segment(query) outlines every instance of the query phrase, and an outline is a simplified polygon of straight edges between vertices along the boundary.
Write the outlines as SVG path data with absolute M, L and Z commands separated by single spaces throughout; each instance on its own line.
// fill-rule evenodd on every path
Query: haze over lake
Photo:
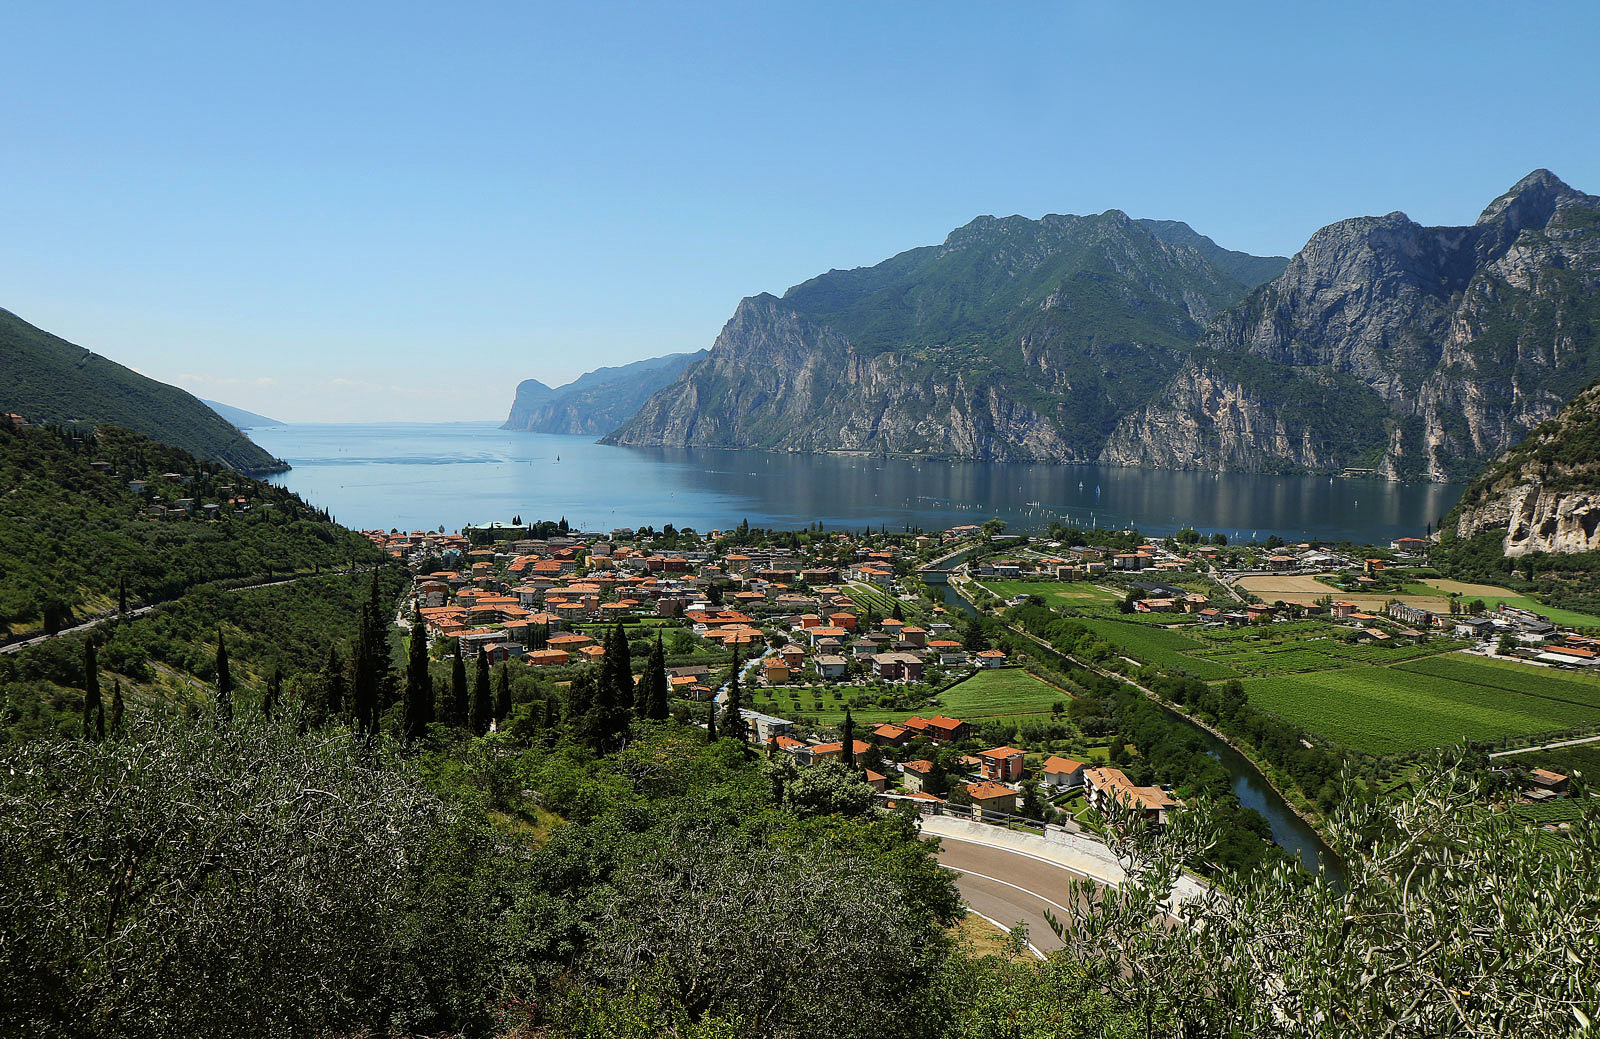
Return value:
M 1128 526 L 1159 535 L 1190 525 L 1247 539 L 1252 535 L 1384 542 L 1404 534 L 1419 534 L 1454 505 L 1462 486 L 1306 476 L 1254 476 L 1075 465 L 969 462 L 601 446 L 589 438 L 507 431 L 485 422 L 449 424 L 301 424 L 251 429 L 250 438 L 295 468 L 274 478 L 352 527 L 417 529 L 497 520 L 561 518 L 586 529 L 671 523 L 703 530 L 739 523 L 788 529 L 820 520 L 829 527 L 918 525 L 931 530 L 1000 516 L 1013 531 L 1041 531 L 1054 520 L 1080 525 Z

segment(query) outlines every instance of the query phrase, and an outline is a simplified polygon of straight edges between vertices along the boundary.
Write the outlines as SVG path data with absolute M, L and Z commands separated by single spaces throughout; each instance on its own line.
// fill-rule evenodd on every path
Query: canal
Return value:
M 1343 884 L 1343 862 L 1313 828 L 1302 819 L 1250 761 L 1213 733 L 1179 713 L 1168 709 L 1173 718 L 1191 728 L 1228 772 L 1232 791 L 1243 805 L 1260 813 L 1266 820 L 1275 842 L 1310 871 L 1325 871 L 1333 882 Z M 976 611 L 950 583 L 946 571 L 922 571 L 920 577 L 931 589 L 941 594 L 947 609 L 964 616 L 977 616 Z M 958 567 L 967 553 L 945 562 L 946 567 Z

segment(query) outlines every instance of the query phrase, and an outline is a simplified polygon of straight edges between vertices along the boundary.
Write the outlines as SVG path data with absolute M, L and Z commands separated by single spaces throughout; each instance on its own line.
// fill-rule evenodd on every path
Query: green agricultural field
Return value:
M 1239 677 L 1239 672 L 1226 664 L 1195 655 L 1203 649 L 1203 644 L 1185 634 L 1157 627 L 1096 618 L 1075 619 L 1107 642 L 1123 650 L 1131 657 L 1145 663 L 1165 668 L 1180 669 L 1208 681 Z
M 1122 596 L 1090 582 L 1016 581 L 982 580 L 979 584 L 1001 599 L 1008 599 L 1017 595 L 1041 595 L 1048 605 L 1054 607 L 1070 606 L 1074 607 L 1098 604 L 1113 604 L 1121 601 Z
M 1533 752 L 1497 759 L 1497 764 L 1528 768 L 1541 767 L 1566 774 L 1581 773 L 1592 788 L 1600 783 L 1600 741 L 1573 746 Z
M 1548 668 L 1488 658 L 1453 655 L 1410 662 L 1399 666 L 1401 670 L 1457 680 L 1476 685 L 1600 709 L 1600 677 L 1576 672 L 1561 672 Z
M 1304 676 L 1279 676 L 1250 679 L 1243 683 L 1252 703 L 1330 740 L 1370 753 L 1405 753 L 1462 741 L 1525 737 L 1600 723 L 1600 708 L 1421 672 L 1412 665 L 1401 667 L 1356 667 Z
M 1481 597 L 1491 612 L 1501 603 L 1517 608 L 1539 613 L 1558 625 L 1576 628 L 1600 628 L 1600 617 L 1575 611 L 1548 606 L 1526 596 L 1483 597 L 1472 596 L 1463 598 L 1467 603 Z
M 883 722 L 901 722 L 913 715 L 945 714 L 970 721 L 1007 720 L 1050 714 L 1053 704 L 1067 702 L 1071 695 L 1017 668 L 1007 668 L 981 672 L 943 691 L 934 702 L 914 710 L 852 709 L 852 716 L 858 724 L 874 726 Z M 804 687 L 758 687 L 752 690 L 751 709 L 786 717 L 808 717 L 825 726 L 842 723 L 845 706 L 857 691 L 849 686 L 812 688 Z
M 979 672 L 966 680 L 944 691 L 939 698 L 939 710 L 947 715 L 967 720 L 991 717 L 1036 714 L 1048 714 L 1054 704 L 1069 701 L 1069 694 L 1020 669 L 1008 668 Z
M 880 619 L 891 615 L 895 607 L 899 606 L 906 622 L 916 624 L 927 623 L 927 614 L 921 604 L 904 602 L 874 586 L 856 582 L 841 586 L 844 593 L 859 608 L 872 610 Z

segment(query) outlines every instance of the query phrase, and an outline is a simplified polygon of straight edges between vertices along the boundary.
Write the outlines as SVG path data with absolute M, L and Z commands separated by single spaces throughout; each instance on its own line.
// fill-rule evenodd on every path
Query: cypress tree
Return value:
M 459 639 L 454 646 L 451 679 L 451 698 L 448 722 L 453 727 L 463 727 L 467 724 L 469 706 L 466 674 Z
M 342 717 L 345 710 L 345 667 L 336 643 L 330 643 L 328 654 L 321 676 L 323 696 L 323 713 L 319 721 L 324 722 Z
M 512 704 L 512 697 L 509 679 L 509 667 L 508 663 L 502 663 L 498 669 L 496 680 L 496 690 L 494 715 L 499 725 L 503 727 L 511 712 Z
M 636 692 L 632 676 L 631 655 L 623 625 L 618 621 L 606 641 L 601 683 L 609 682 L 611 686 L 612 703 L 629 709 L 636 705 Z
M 97 651 L 92 638 L 84 640 L 84 672 L 85 676 L 82 727 L 83 738 L 103 739 L 105 731 L 103 703 L 99 686 Z
M 223 634 L 219 628 L 215 663 L 216 679 L 216 714 L 219 721 L 225 724 L 231 722 L 233 715 L 233 708 L 231 695 L 233 688 L 228 657 Z
M 670 683 L 664 666 L 664 652 L 660 630 L 646 667 L 645 680 L 649 687 L 650 700 L 647 706 L 646 717 L 656 721 L 666 721 L 669 711 Z
M 492 712 L 492 701 L 490 685 L 490 670 L 486 651 L 480 647 L 477 656 L 472 699 L 470 703 L 468 720 L 471 733 L 476 736 L 481 736 L 487 733 Z
M 633 712 L 636 718 L 649 719 L 652 700 L 654 696 L 654 667 L 657 657 L 658 649 L 653 647 L 642 668 L 641 674 L 633 692 Z
M 708 742 L 714 744 L 719 738 L 716 722 L 716 711 L 714 703 L 708 714 L 707 737 Z
M 377 679 L 377 662 L 373 654 L 372 619 L 371 610 L 363 609 L 359 618 L 357 635 L 353 649 L 351 701 L 351 710 L 354 726 L 358 731 L 371 731 L 376 715 Z
M 113 736 L 121 736 L 123 728 L 124 704 L 120 680 L 114 680 L 112 701 L 110 730 Z
M 855 753 L 853 748 L 855 728 L 852 716 L 849 707 L 847 707 L 842 727 L 842 739 L 843 747 L 842 756 L 844 764 L 850 769 L 854 769 L 856 765 Z
M 270 720 L 278 705 L 281 696 L 282 674 L 281 667 L 276 661 L 269 677 L 261 703 L 261 712 L 263 717 Z
M 403 698 L 403 735 L 406 740 L 413 741 L 426 736 L 428 726 L 433 720 L 433 691 L 429 667 L 426 629 L 418 610 L 414 609 Z
M 725 706 L 722 719 L 722 731 L 724 735 L 744 742 L 747 738 L 747 725 L 742 715 L 742 693 L 740 685 L 740 674 L 741 662 L 737 645 L 735 645 L 732 668 L 732 675 L 727 690 Z

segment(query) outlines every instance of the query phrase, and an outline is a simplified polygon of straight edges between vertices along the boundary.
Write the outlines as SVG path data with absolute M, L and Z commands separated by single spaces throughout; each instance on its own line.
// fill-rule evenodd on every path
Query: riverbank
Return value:
M 1126 684 L 1182 722 L 1186 722 L 1208 741 L 1208 748 L 1229 771 L 1234 792 L 1243 804 L 1263 814 L 1273 831 L 1274 841 L 1296 856 L 1308 869 L 1330 868 L 1337 874 L 1342 873 L 1342 859 L 1323 833 L 1320 820 L 1289 795 L 1274 775 L 1229 735 L 1210 724 L 1182 710 L 1158 694 L 1129 677 L 1086 662 L 1065 653 L 1025 631 L 1006 624 L 1006 630 L 1048 654 L 1082 670 Z M 970 615 L 980 614 L 966 586 L 971 580 L 969 576 L 956 573 L 945 583 Z

